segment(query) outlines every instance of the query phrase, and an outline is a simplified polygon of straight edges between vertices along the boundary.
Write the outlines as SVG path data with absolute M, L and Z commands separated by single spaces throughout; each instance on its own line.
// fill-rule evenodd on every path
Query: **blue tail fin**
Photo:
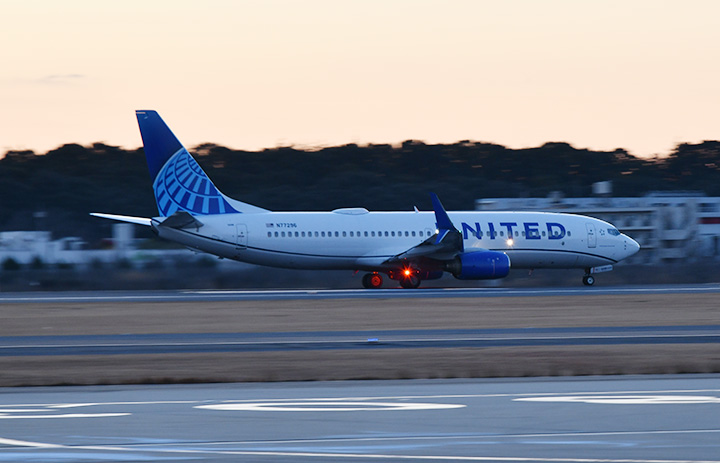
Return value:
M 267 212 L 267 210 L 234 200 L 224 195 L 215 187 L 206 174 L 178 140 L 156 111 L 146 110 L 138 110 L 136 113 L 158 208 L 160 215 L 167 217 L 178 211 L 184 211 L 194 215 Z

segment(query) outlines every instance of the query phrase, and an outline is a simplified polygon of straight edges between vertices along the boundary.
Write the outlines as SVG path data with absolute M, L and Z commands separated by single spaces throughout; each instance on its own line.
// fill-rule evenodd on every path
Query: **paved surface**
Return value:
M 246 333 L 190 333 L 168 334 L 45 336 L 24 336 L 0 337 L 0 356 L 112 355 L 194 353 L 302 351 L 326 350 L 430 349 L 549 346 L 683 344 L 720 344 L 720 325 L 703 326 L 674 326 L 539 328 L 508 329 L 400 330 Z
M 151 386 L 0 389 L 0 461 L 30 461 L 39 462 L 214 461 L 332 462 L 355 461 L 434 461 L 636 463 L 720 462 L 720 376 L 660 376 L 565 379 L 390 381 L 241 384 L 194 386 Z
M 41 302 L 50 303 L 73 302 L 161 302 L 184 301 L 249 301 L 272 300 L 325 299 L 356 299 L 417 298 L 421 299 L 434 298 L 523 297 L 605 295 L 680 294 L 697 294 L 720 293 L 720 284 L 695 284 L 691 285 L 665 285 L 594 287 L 548 288 L 532 288 L 528 289 L 484 287 L 480 288 L 421 288 L 408 290 L 397 288 L 390 289 L 310 290 L 186 290 L 160 291 L 116 291 L 8 293 L 0 293 L 0 303 L 26 303 Z

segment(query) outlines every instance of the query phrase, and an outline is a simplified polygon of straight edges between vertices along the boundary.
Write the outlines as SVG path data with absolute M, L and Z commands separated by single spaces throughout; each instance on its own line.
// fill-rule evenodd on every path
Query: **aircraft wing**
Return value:
M 425 259 L 448 260 L 463 252 L 464 250 L 462 235 L 451 222 L 444 208 L 436 194 L 432 193 L 431 194 L 437 225 L 437 232 L 432 236 L 418 245 L 392 257 L 385 262 L 392 263 L 409 260 Z

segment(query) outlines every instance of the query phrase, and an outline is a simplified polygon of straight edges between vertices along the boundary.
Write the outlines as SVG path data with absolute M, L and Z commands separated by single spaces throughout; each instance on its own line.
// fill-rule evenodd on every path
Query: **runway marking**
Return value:
M 720 434 L 720 429 L 698 429 L 694 430 L 619 431 L 593 432 L 561 433 L 494 434 L 463 434 L 451 436 L 430 436 L 426 435 L 420 436 L 376 437 L 300 439 L 251 441 L 233 441 L 203 442 L 202 445 L 218 446 L 223 445 L 264 445 L 299 444 L 375 442 L 412 441 L 418 440 L 423 441 L 466 440 L 470 439 L 485 440 L 514 439 L 555 438 L 582 437 L 580 438 L 610 436 L 662 435 L 703 434 Z M 174 443 L 175 446 L 197 446 L 198 442 L 189 442 L 187 443 Z M 133 447 L 151 447 L 158 444 L 138 444 Z
M 150 451 L 171 454 L 197 454 L 253 456 L 311 457 L 341 459 L 365 459 L 443 461 L 523 462 L 574 463 L 720 463 L 720 460 L 670 460 L 648 459 L 621 459 L 561 458 L 481 456 L 419 455 L 385 454 L 330 453 L 312 452 L 251 451 L 239 451 L 225 450 L 211 451 L 187 449 L 142 450 L 138 449 L 124 449 L 128 451 Z M 124 450 L 123 448 L 99 446 L 74 446 L 62 448 L 89 450 Z
M 140 452 L 166 454 L 173 454 L 261 456 L 308 457 L 344 459 L 356 459 L 412 460 L 435 461 L 487 461 L 569 463 L 720 463 L 720 460 L 618 459 L 609 459 L 573 458 L 569 457 L 561 458 L 484 456 L 378 454 L 271 451 L 258 451 L 164 448 L 157 448 L 157 444 L 141 444 L 130 447 L 120 446 L 88 445 L 64 445 L 0 438 L 0 445 L 46 449 L 94 450 L 136 453 Z M 672 434 L 701 433 L 720 433 L 720 429 L 700 430 L 650 431 L 570 433 L 487 435 L 432 436 L 373 438 L 351 438 L 272 441 L 249 441 L 204 443 L 192 442 L 170 444 L 175 447 L 186 445 L 196 447 L 200 445 L 261 445 L 291 443 L 346 442 L 374 441 L 429 440 L 518 438 L 593 436 L 621 435 Z
M 2 404 L 1 407 L 32 407 L 63 408 L 85 407 L 96 406 L 119 405 L 145 405 L 168 404 L 192 404 L 204 402 L 195 400 L 191 401 L 183 400 L 185 401 L 139 401 L 117 402 L 104 402 L 82 403 L 55 403 L 33 404 Z
M 4 438 L 0 438 L 0 445 L 17 446 L 23 447 L 44 448 L 62 448 L 65 446 L 60 445 L 43 443 L 24 441 Z
M 452 399 L 475 398 L 487 398 L 547 396 L 558 396 L 557 392 L 549 393 L 505 393 L 483 394 L 454 394 L 432 395 L 396 396 L 364 396 L 342 397 L 302 398 L 282 399 L 284 398 L 270 399 L 230 399 L 221 402 L 228 403 L 275 402 L 292 401 L 354 401 L 377 400 L 411 400 Z M 650 394 L 673 394 L 706 393 L 720 393 L 720 387 L 719 389 L 671 390 L 649 390 L 627 391 L 599 391 L 565 392 L 562 396 L 576 396 L 583 395 L 590 396 L 613 395 Z
M 191 402 L 185 401 L 165 401 L 163 402 L 119 402 L 97 403 L 72 403 L 50 404 L 16 405 L 10 404 L 0 405 L 3 407 L 0 411 L 0 420 L 35 419 L 62 419 L 85 418 L 104 418 L 129 416 L 133 413 L 125 412 L 101 413 L 62 413 L 48 414 L 61 410 L 72 408 L 115 405 L 139 405 L 162 404 L 178 404 L 199 403 L 196 401 Z
M 555 402 L 576 403 L 599 404 L 641 405 L 670 404 L 708 404 L 715 403 L 720 404 L 720 397 L 696 396 L 679 396 L 657 395 L 638 395 L 632 396 L 616 395 L 612 396 L 606 395 L 602 396 L 555 396 L 537 397 L 517 398 L 512 400 L 516 401 L 539 402 Z
M 0 438 L 0 445 L 4 445 L 42 449 L 93 450 L 135 453 L 139 452 L 167 454 L 222 455 L 256 456 L 308 457 L 342 459 L 406 460 L 441 461 L 482 461 L 566 463 L 720 463 L 719 460 L 620 459 L 564 458 L 520 457 L 485 456 L 427 455 L 377 454 L 343 453 L 260 451 L 211 450 L 195 449 L 175 449 L 171 448 L 161 449 L 115 446 L 93 446 L 84 445 L 80 446 L 43 443 Z
M 278 402 L 252 403 L 228 403 L 196 406 L 195 409 L 204 409 L 230 411 L 272 411 L 295 412 L 337 412 L 360 411 L 399 411 L 422 410 L 434 410 L 464 408 L 468 405 L 460 404 L 411 403 L 367 402 L 354 402 L 339 400 L 333 401 Z
M 703 285 L 647 287 L 566 288 L 546 288 L 528 289 L 495 287 L 431 288 L 408 290 L 398 288 L 369 290 L 365 289 L 301 290 L 184 290 L 160 294 L 146 293 L 133 295 L 108 293 L 92 294 L 49 295 L 45 293 L 37 295 L 5 295 L 0 298 L 0 303 L 49 302 L 102 302 L 125 301 L 169 301 L 233 297 L 256 299 L 286 299 L 371 298 L 391 297 L 406 298 L 451 297 L 505 297 L 594 295 L 649 294 L 714 293 L 720 292 L 720 286 L 716 284 Z
M 81 418 L 100 418 L 115 417 L 128 416 L 132 413 L 109 413 L 87 414 L 72 414 L 50 415 L 13 415 L 0 413 L 0 420 L 9 419 L 46 419 Z

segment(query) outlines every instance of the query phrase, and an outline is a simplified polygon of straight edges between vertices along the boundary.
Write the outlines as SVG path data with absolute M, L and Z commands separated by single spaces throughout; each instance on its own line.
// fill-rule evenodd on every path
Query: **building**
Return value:
M 546 198 L 499 198 L 477 199 L 476 210 L 490 211 L 511 210 L 538 210 L 586 215 L 610 222 L 621 231 L 636 240 L 641 246 L 640 252 L 626 261 L 627 263 L 644 264 L 668 263 L 707 258 L 720 258 L 720 197 L 709 197 L 697 192 L 654 192 L 642 197 L 610 197 L 604 181 L 602 187 L 593 190 L 602 192 L 600 196 L 584 198 L 565 198 L 561 193 L 554 193 Z

